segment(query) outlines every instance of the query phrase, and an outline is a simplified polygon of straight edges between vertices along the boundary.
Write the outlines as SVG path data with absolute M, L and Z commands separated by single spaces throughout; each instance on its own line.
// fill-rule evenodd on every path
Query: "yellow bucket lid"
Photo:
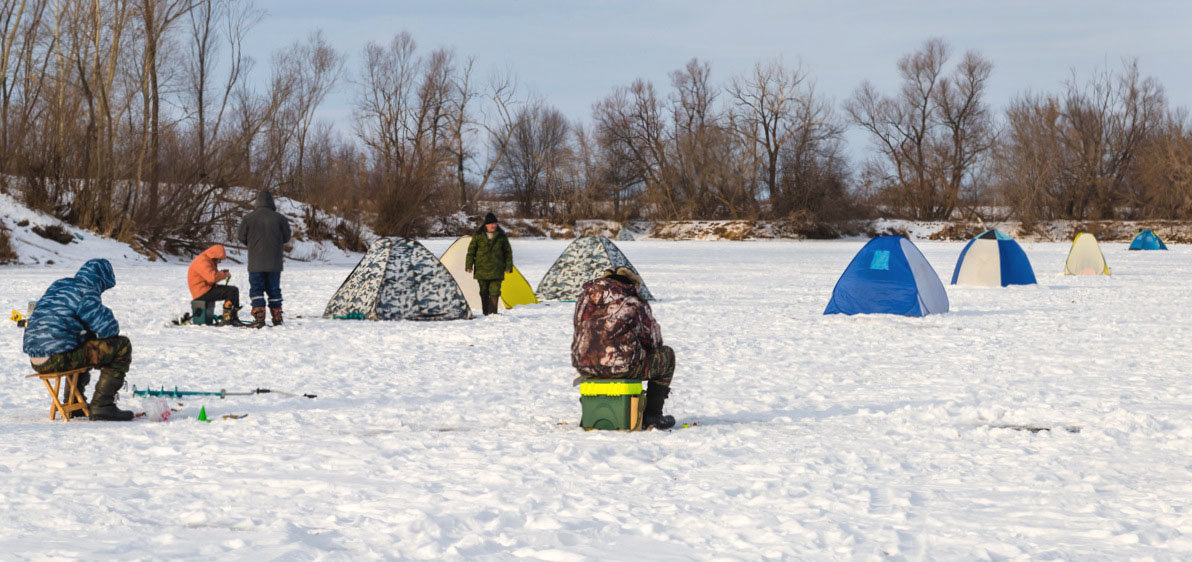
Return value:
M 591 381 L 583 381 L 580 385 L 580 394 L 583 396 L 611 396 L 640 395 L 642 392 L 642 381 L 638 380 L 595 380 Z

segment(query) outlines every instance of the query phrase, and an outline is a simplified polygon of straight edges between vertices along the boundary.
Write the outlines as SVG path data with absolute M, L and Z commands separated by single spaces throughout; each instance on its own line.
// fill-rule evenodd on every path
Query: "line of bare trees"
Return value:
M 1028 222 L 1066 218 L 1192 218 L 1192 134 L 1184 111 L 1169 107 L 1159 81 L 1141 75 L 1133 60 L 1082 79 L 1074 74 L 1058 92 L 1024 93 L 1009 102 L 1003 113 L 992 109 L 987 90 L 994 63 L 976 51 L 954 56 L 948 44 L 935 38 L 896 62 L 901 82 L 889 91 L 867 81 L 839 105 L 816 90 L 814 79 L 799 64 L 760 60 L 749 72 L 717 81 L 708 63 L 694 58 L 659 85 L 642 79 L 613 89 L 595 103 L 587 122 L 572 122 L 546 100 L 525 96 L 508 71 L 481 77 L 476 60 L 447 49 L 421 50 L 409 33 L 366 44 L 356 56 L 338 50 L 317 30 L 277 50 L 262 70 L 244 51 L 245 38 L 265 15 L 247 0 L 0 0 L 0 188 L 73 223 L 156 251 L 187 252 L 236 220 L 253 189 L 267 188 L 371 225 L 379 234 L 416 234 L 430 216 L 477 211 L 477 201 L 506 198 L 524 215 L 557 219 L 596 218 L 716 219 L 783 218 L 829 221 L 879 214 L 925 219 L 1002 215 Z M 318 109 L 335 89 L 350 91 L 354 103 L 350 124 L 320 122 Z M 872 142 L 865 161 L 850 164 L 844 140 L 849 127 L 860 128 Z
M 311 136 L 314 111 L 340 74 L 344 59 L 317 33 L 279 52 L 272 62 L 272 78 L 261 88 L 250 77 L 255 62 L 244 53 L 244 39 L 263 14 L 248 2 L 236 0 L 2 0 L 0 12 L 0 187 L 20 195 L 27 203 L 86 228 L 138 244 L 148 251 L 179 251 L 211 236 L 237 202 L 229 197 L 231 187 L 276 186 L 303 170 L 305 144 Z

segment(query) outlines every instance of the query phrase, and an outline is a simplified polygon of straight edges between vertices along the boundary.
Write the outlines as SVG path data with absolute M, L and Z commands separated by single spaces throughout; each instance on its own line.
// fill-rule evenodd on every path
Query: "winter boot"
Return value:
M 282 308 L 270 308 L 272 326 L 279 326 L 283 324 L 283 313 Z
M 266 324 L 266 316 L 265 318 L 266 311 L 265 307 L 252 307 L 251 314 L 253 320 L 250 326 L 256 328 L 263 328 Z
M 485 295 L 481 296 L 482 312 L 485 317 L 492 314 L 489 297 Z
M 103 370 L 98 381 L 95 386 L 90 404 L 91 420 L 96 421 L 129 421 L 135 417 L 132 411 L 118 409 L 115 403 L 116 392 L 124 385 L 124 377 L 112 374 L 108 370 Z
M 238 313 L 241 307 L 232 305 L 231 301 L 225 301 L 223 307 L 223 313 L 221 319 L 221 325 L 242 326 L 247 325 L 239 318 Z
M 489 314 L 498 314 L 499 305 L 499 301 L 500 297 L 499 296 L 489 296 L 485 298 L 488 302 L 488 306 L 490 311 Z
M 648 386 L 645 409 L 643 413 L 642 424 L 643 429 L 655 428 L 656 429 L 669 429 L 675 425 L 676 421 L 672 415 L 663 415 L 663 405 L 670 392 L 670 388 L 651 381 Z
M 83 402 L 88 402 L 84 392 L 86 387 L 90 381 L 90 371 L 79 374 L 77 380 L 77 386 L 76 384 L 78 394 Z M 86 415 L 82 410 L 74 410 L 69 413 L 70 418 L 82 417 Z

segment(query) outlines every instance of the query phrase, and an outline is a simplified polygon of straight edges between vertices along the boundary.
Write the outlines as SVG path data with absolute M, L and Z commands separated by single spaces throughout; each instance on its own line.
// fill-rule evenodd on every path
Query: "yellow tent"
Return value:
M 1078 233 L 1074 240 L 1065 264 L 1064 275 L 1110 275 L 1110 270 L 1099 247 L 1095 236 L 1089 233 Z
M 481 308 L 481 304 L 478 284 L 465 269 L 467 249 L 472 236 L 460 236 L 444 253 L 439 259 L 454 278 L 462 290 L 470 308 Z M 518 305 L 535 304 L 539 302 L 535 296 L 533 290 L 515 265 L 512 273 L 507 273 L 501 287 L 501 299 L 507 309 Z

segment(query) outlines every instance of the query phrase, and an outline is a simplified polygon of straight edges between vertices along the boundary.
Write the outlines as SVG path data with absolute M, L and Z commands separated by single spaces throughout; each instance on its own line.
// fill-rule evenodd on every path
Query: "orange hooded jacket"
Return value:
M 192 298 L 198 298 L 208 291 L 223 278 L 220 274 L 215 260 L 221 260 L 226 259 L 226 252 L 223 246 L 217 244 L 207 249 L 192 261 L 188 270 L 187 280 Z

